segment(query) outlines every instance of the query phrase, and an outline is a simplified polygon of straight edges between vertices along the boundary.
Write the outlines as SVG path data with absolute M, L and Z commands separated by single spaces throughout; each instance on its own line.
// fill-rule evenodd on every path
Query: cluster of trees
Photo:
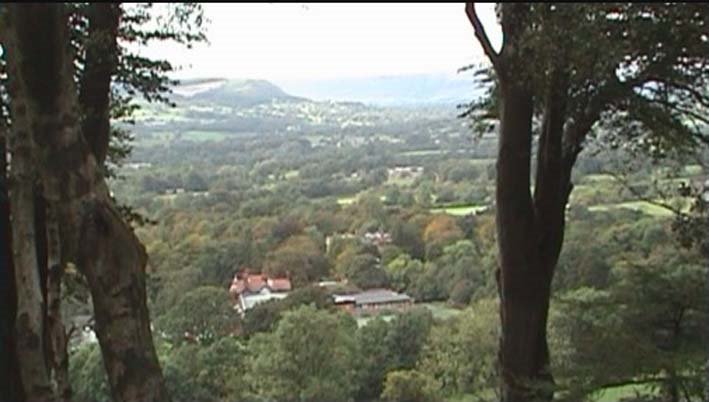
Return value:
M 246 338 L 223 334 L 218 337 L 206 336 L 214 329 L 205 327 L 202 334 L 194 339 L 174 342 L 158 341 L 158 350 L 164 369 L 167 386 L 176 401 L 269 401 L 368 400 L 377 399 L 383 392 L 387 373 L 398 370 L 413 370 L 422 353 L 432 326 L 432 317 L 426 309 L 410 311 L 389 321 L 377 319 L 358 329 L 355 321 L 350 315 L 325 308 L 319 308 L 313 303 L 298 305 L 284 311 L 272 328 L 255 331 Z M 110 400 L 97 348 L 89 343 L 81 347 L 76 353 L 72 376 L 76 401 L 99 401 Z M 401 386 L 388 385 L 389 395 Z
M 704 114 L 709 98 L 706 89 L 709 46 L 706 37 L 709 16 L 701 6 L 676 7 L 668 4 L 641 5 L 626 3 L 599 5 L 521 4 L 500 4 L 497 9 L 504 40 L 499 51 L 493 47 L 472 3 L 467 3 L 466 11 L 479 42 L 493 66 L 484 73 L 493 83 L 487 97 L 471 107 L 476 111 L 485 110 L 500 120 L 496 184 L 497 238 L 500 252 L 499 287 L 502 329 L 500 355 L 503 401 L 552 400 L 554 393 L 554 380 L 549 368 L 550 352 L 547 337 L 547 325 L 552 282 L 563 244 L 566 208 L 572 191 L 571 172 L 588 138 L 595 135 L 595 128 L 604 127 L 603 140 L 638 153 L 646 152 L 655 158 L 662 158 L 676 151 L 691 153 L 694 147 L 708 144 Z M 534 172 L 532 168 L 533 140 L 537 139 Z
M 487 130 L 499 120 L 499 141 L 483 134 L 474 150 L 472 138 L 450 129 L 453 120 L 382 120 L 379 126 L 343 130 L 363 139 L 328 138 L 319 145 L 276 129 L 268 135 L 244 133 L 218 142 L 177 141 L 137 147 L 133 159 L 153 165 L 130 173 L 117 167 L 130 151 L 129 136 L 114 122 L 129 119 L 135 110 L 132 95 L 165 103 L 170 63 L 142 58 L 124 46 L 166 39 L 188 44 L 204 39 L 200 7 L 189 3 L 167 7 L 165 18 L 151 31 L 152 6 L 113 4 L 0 5 L 0 77 L 1 201 L 2 346 L 12 358 L 3 360 L 0 389 L 13 400 L 354 400 L 431 401 L 462 396 L 517 402 L 587 399 L 608 388 L 632 385 L 641 395 L 634 400 L 692 401 L 701 398 L 705 362 L 701 343 L 709 317 L 702 295 L 707 282 L 707 191 L 683 184 L 676 199 L 694 198 L 690 209 L 674 208 L 675 221 L 623 210 L 593 211 L 587 207 L 645 197 L 657 204 L 652 184 L 675 179 L 655 180 L 658 162 L 668 170 L 699 162 L 698 170 L 682 179 L 703 178 L 707 142 L 708 16 L 702 6 L 654 4 L 501 4 L 498 11 L 504 38 L 500 51 L 493 49 L 471 3 L 465 9 L 492 67 L 481 73 L 491 90 L 466 113 Z M 341 278 L 360 288 L 391 287 L 423 301 L 445 301 L 465 309 L 449 320 L 435 320 L 425 308 L 358 326 L 352 317 L 336 311 L 325 293 L 308 285 L 325 278 Z M 236 270 L 245 269 L 291 278 L 296 289 L 287 299 L 261 304 L 240 320 L 232 309 L 226 289 Z M 65 317 L 79 312 L 61 302 L 71 295 L 61 289 L 88 295 L 98 341 L 67 350 Z M 627 177 L 628 184 L 620 194 L 609 194 L 607 181 L 585 181 L 587 175 L 605 172 L 621 154 L 647 163 Z M 459 203 L 491 205 L 490 213 L 460 217 L 430 212 L 431 207 Z M 391 181 L 386 169 L 402 165 L 424 167 L 422 176 Z M 391 243 L 375 245 L 362 239 L 375 230 L 391 234 Z M 332 127 L 313 125 L 308 134 L 324 138 Z M 187 193 L 161 198 L 157 193 L 184 187 Z M 606 151 L 598 156 L 580 153 L 589 147 Z M 119 207 L 108 185 L 121 201 L 133 207 Z M 354 196 L 351 205 L 333 197 Z
M 7 314 L 3 313 L 2 354 L 13 358 L 3 359 L 2 395 L 12 400 L 71 400 L 68 372 L 67 334 L 62 319 L 62 283 L 67 265 L 75 266 L 90 294 L 98 337 L 113 398 L 117 400 L 169 400 L 154 347 L 146 301 L 145 272 L 147 254 L 126 220 L 136 216 L 127 208 L 118 207 L 107 186 L 107 179 L 115 173 L 114 167 L 130 150 L 127 132 L 111 126 L 111 120 L 129 119 L 136 107 L 130 101 L 136 93 L 151 101 L 162 101 L 169 82 L 165 74 L 173 69 L 169 62 L 144 58 L 129 47 L 157 40 L 172 40 L 186 45 L 203 39 L 201 9 L 192 3 L 169 8 L 158 28 L 150 27 L 154 20 L 151 5 L 93 4 L 5 4 L 0 7 L 0 44 L 3 48 L 0 63 L 0 136 L 2 140 L 2 200 L 9 200 L 9 208 L 3 208 L 6 236 L 1 243 L 3 282 L 8 283 Z
M 704 258 L 697 250 L 682 250 L 672 230 L 672 220 L 623 209 L 594 213 L 580 207 L 569 210 L 569 226 L 553 287 L 556 295 L 551 301 L 550 342 L 556 352 L 551 362 L 561 398 L 576 400 L 595 397 L 601 390 L 626 385 L 647 396 L 658 390 L 662 395 L 686 388 L 692 399 L 700 396 L 703 361 L 701 333 L 709 321 L 701 296 L 706 283 Z M 404 365 L 390 364 L 383 357 L 361 372 L 370 376 L 350 383 L 334 382 L 331 398 L 363 400 L 411 398 L 422 402 L 463 396 L 494 400 L 498 378 L 496 364 L 499 327 L 493 270 L 496 265 L 495 228 L 492 214 L 459 218 L 443 215 L 423 214 L 411 222 L 416 243 L 396 243 L 407 237 L 393 229 L 394 243 L 380 248 L 347 238 L 331 242 L 329 253 L 319 250 L 332 274 L 342 273 L 360 287 L 386 285 L 414 296 L 418 300 L 449 300 L 454 306 L 471 306 L 454 319 L 430 321 L 421 350 Z M 267 269 L 279 261 L 274 252 L 294 261 L 290 266 L 310 272 L 309 265 L 297 265 L 325 241 L 317 228 L 357 228 L 359 233 L 380 229 L 377 217 L 388 223 L 392 219 L 376 199 L 367 198 L 347 208 L 332 207 L 331 216 L 302 206 L 279 220 L 215 225 L 205 214 L 171 214 L 167 224 L 139 229 L 155 257 L 159 286 L 152 292 L 154 327 L 167 351 L 160 356 L 165 367 L 173 367 L 170 362 L 187 343 L 193 371 L 213 366 L 202 360 L 201 348 L 188 342 L 209 343 L 225 337 L 239 345 L 239 364 L 250 361 L 254 349 L 268 356 L 266 344 L 275 345 L 281 322 L 290 312 L 309 305 L 339 323 L 331 298 L 318 287 L 304 286 L 309 280 L 296 281 L 296 290 L 285 299 L 258 305 L 241 320 L 231 313 L 226 288 L 233 272 L 233 261 Z M 322 388 L 330 380 L 320 369 L 302 370 L 299 376 L 267 366 L 242 366 L 239 378 L 231 371 L 224 371 L 218 383 L 235 385 L 245 394 L 223 389 L 210 395 L 228 400 L 256 398 L 259 392 L 281 401 L 275 383 L 290 390 L 297 400 L 317 400 L 308 378 L 323 377 Z M 377 319 L 356 330 L 364 349 L 382 346 L 378 339 L 393 322 Z M 312 332 L 291 328 L 279 334 L 306 349 Z M 250 243 L 241 238 L 222 242 L 219 236 L 239 228 L 252 228 Z M 167 228 L 173 228 L 163 252 L 153 248 L 152 231 L 167 236 Z M 191 394 L 180 388 L 186 399 L 197 397 L 209 385 L 190 382 Z M 372 353 L 344 347 L 352 363 Z M 245 377 L 254 382 L 267 372 L 270 378 L 260 389 L 241 382 Z M 188 242 L 197 241 L 193 256 L 180 254 L 189 249 Z M 420 259 L 404 251 L 417 243 Z M 261 333 L 262 345 L 251 347 L 251 339 Z M 321 222 L 322 226 L 305 230 L 305 222 Z M 344 372 L 357 373 L 356 366 L 347 366 Z M 331 334 L 346 346 L 350 340 Z M 262 257 L 247 261 L 240 260 L 249 255 Z M 197 378 L 197 371 L 179 378 Z M 168 388 L 173 383 L 167 370 Z M 181 270 L 172 273 L 171 263 Z M 599 240 L 589 245 L 589 237 Z M 331 370 L 343 369 L 335 363 Z M 185 240 L 192 233 L 198 237 Z
M 451 398 L 498 399 L 497 351 L 500 328 L 498 321 L 499 302 L 494 297 L 478 297 L 453 317 L 435 319 L 423 306 L 391 317 L 376 317 L 358 327 L 353 317 L 338 311 L 321 288 L 308 287 L 297 290 L 286 299 L 259 304 L 241 320 L 228 312 L 225 288 L 199 288 L 188 292 L 170 313 L 155 321 L 159 356 L 164 367 L 167 386 L 175 400 L 235 401 L 268 400 L 441 401 Z M 704 257 L 695 250 L 679 250 L 668 220 L 661 221 L 627 212 L 589 222 L 573 220 L 581 226 L 594 226 L 598 237 L 627 235 L 600 255 L 606 262 L 595 267 L 606 279 L 601 282 L 581 276 L 558 286 L 550 311 L 549 339 L 555 353 L 551 361 L 560 400 L 585 400 L 613 388 L 663 400 L 692 401 L 702 398 L 705 360 L 703 335 L 708 328 L 709 310 L 704 302 L 707 279 Z M 89 343 L 77 348 L 72 377 L 77 400 L 102 400 L 108 398 L 97 348 Z M 583 249 L 588 240 L 579 238 L 566 243 L 569 248 Z M 585 257 L 568 257 L 567 264 L 594 264 Z

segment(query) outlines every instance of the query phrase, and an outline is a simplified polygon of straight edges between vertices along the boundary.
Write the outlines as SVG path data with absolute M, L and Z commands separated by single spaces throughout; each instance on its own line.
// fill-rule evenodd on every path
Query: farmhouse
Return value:
M 234 308 L 243 314 L 257 304 L 263 302 L 274 299 L 282 299 L 286 297 L 291 289 L 291 283 L 289 279 L 285 278 L 270 278 L 262 274 L 237 273 L 234 278 L 230 287 L 229 291 L 235 302 Z
M 362 240 L 380 247 L 386 244 L 390 244 L 392 241 L 392 237 L 390 233 L 385 232 L 379 231 L 373 232 L 368 232 L 363 235 Z
M 413 305 L 413 300 L 410 296 L 387 289 L 370 289 L 359 293 L 349 294 L 333 295 L 334 302 L 337 307 L 354 314 L 367 313 L 375 313 L 386 310 L 404 310 Z

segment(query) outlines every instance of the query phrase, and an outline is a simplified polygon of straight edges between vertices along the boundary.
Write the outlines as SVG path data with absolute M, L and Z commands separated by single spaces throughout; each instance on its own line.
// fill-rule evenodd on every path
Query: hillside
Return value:
M 355 101 L 319 101 L 293 95 L 272 83 L 264 80 L 204 78 L 183 81 L 173 89 L 171 99 L 177 107 L 143 103 L 143 108 L 136 117 L 136 124 L 132 129 L 139 143 L 170 139 L 207 140 L 258 133 L 267 136 L 279 134 L 332 137 L 337 134 L 347 136 L 349 141 L 357 141 L 356 137 L 368 137 L 376 133 L 395 135 L 417 131 L 427 132 L 427 127 L 436 132 L 457 132 L 461 127 L 455 116 L 458 111 L 455 104 L 418 104 L 413 107 L 374 106 Z
M 290 95 L 269 81 L 245 79 L 231 80 L 216 78 L 208 79 L 201 79 L 187 80 L 174 87 L 174 99 L 193 102 L 210 103 L 225 106 L 251 106 L 263 103 L 268 103 L 274 100 L 289 101 L 304 101 L 305 99 Z
M 481 94 L 482 89 L 476 85 L 470 76 L 464 75 L 424 74 L 330 79 L 328 80 L 318 79 L 278 82 L 281 86 L 289 91 L 315 100 L 354 101 L 380 106 L 454 105 L 467 102 Z

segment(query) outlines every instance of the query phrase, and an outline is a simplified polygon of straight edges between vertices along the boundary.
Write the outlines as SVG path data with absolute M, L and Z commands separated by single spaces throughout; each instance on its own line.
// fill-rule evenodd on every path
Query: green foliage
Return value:
M 424 266 L 422 262 L 412 258 L 407 254 L 401 254 L 395 259 L 385 266 L 385 268 L 391 280 L 391 284 L 394 290 L 399 291 L 405 291 L 412 289 L 415 282 L 424 272 Z
M 420 307 L 411 310 L 399 315 L 389 323 L 391 327 L 384 342 L 389 346 L 389 352 L 392 357 L 392 361 L 393 367 L 405 369 L 408 368 L 414 368 L 415 364 L 418 359 L 424 344 L 433 325 L 433 318 L 431 313 L 427 308 Z
M 493 121 L 476 117 L 475 123 L 487 131 L 474 142 L 449 108 L 412 109 L 376 108 L 347 104 L 322 104 L 266 97 L 264 103 L 241 105 L 233 93 L 248 84 L 229 82 L 210 99 L 180 99 L 179 109 L 146 104 L 133 113 L 133 100 L 115 97 L 115 116 L 134 116 L 136 147 L 130 157 L 143 167 L 116 167 L 125 179 L 111 184 L 119 200 L 160 222 L 137 230 L 150 255 L 150 277 L 155 279 L 149 295 L 158 339 L 163 331 L 173 341 L 161 355 L 174 398 L 184 400 L 323 400 L 374 399 L 383 392 L 387 373 L 399 371 L 390 388 L 419 390 L 435 378 L 435 396 L 491 395 L 499 316 L 490 298 L 496 294 L 497 249 L 494 211 L 480 213 L 494 194 L 496 139 Z M 613 186 L 601 174 L 620 153 L 601 144 L 627 144 L 635 150 L 670 145 L 666 140 L 647 140 L 650 134 L 634 130 L 614 113 L 623 112 L 657 129 L 653 136 L 673 135 L 676 128 L 636 105 L 642 103 L 627 91 L 605 111 L 610 115 L 595 127 L 577 164 L 564 248 L 555 279 L 555 291 L 570 292 L 554 305 L 550 330 L 555 368 L 560 385 L 578 384 L 586 394 L 605 382 L 653 372 L 660 363 L 696 372 L 695 340 L 683 337 L 682 352 L 660 352 L 650 333 L 660 334 L 665 308 L 680 293 L 692 268 L 677 269 L 677 276 L 658 274 L 633 279 L 628 261 L 640 266 L 695 266 L 676 259 L 670 249 L 654 255 L 652 250 L 670 242 L 662 218 L 615 207 L 638 201 L 636 197 Z M 331 299 L 312 287 L 298 288 L 285 299 L 261 304 L 250 310 L 241 324 L 243 337 L 254 340 L 243 350 L 241 342 L 225 336 L 238 323 L 210 312 L 209 303 L 183 303 L 195 288 L 217 286 L 227 304 L 226 288 L 234 272 L 243 269 L 289 276 L 298 287 L 334 275 L 366 287 L 389 285 L 421 301 L 434 300 L 473 305 L 460 316 L 445 321 L 397 316 L 388 321 L 373 319 L 359 329 L 332 323 Z M 620 5 L 573 5 L 555 12 L 547 5 L 534 6 L 535 22 L 567 19 L 562 35 L 577 31 L 569 23 L 587 15 L 573 41 L 571 101 L 568 106 L 574 113 L 585 110 L 583 100 L 601 93 L 597 78 L 618 70 L 617 62 L 636 40 L 642 49 L 631 57 L 643 72 L 663 61 L 642 55 L 658 43 L 672 47 L 670 57 L 681 51 L 680 38 L 664 38 L 673 17 L 685 18 L 698 9 L 624 4 Z M 166 66 L 129 58 L 123 62 L 136 64 L 137 74 L 118 85 L 158 91 L 168 85 L 146 71 L 165 71 Z M 325 237 L 345 233 L 356 235 L 379 229 L 391 233 L 394 245 L 362 245 L 358 239 L 334 239 L 325 257 Z M 85 400 L 102 399 L 99 363 L 76 383 Z M 633 39 L 623 39 L 622 23 L 597 19 L 612 7 L 635 17 L 637 24 L 626 31 Z M 386 180 L 386 169 L 397 166 L 422 166 L 425 174 L 416 178 Z M 189 344 L 181 340 L 186 328 L 213 328 L 215 335 L 203 344 Z M 553 53 L 559 33 L 541 25 L 540 59 Z M 704 221 L 684 219 L 676 224 L 695 243 L 701 243 Z M 128 19 L 133 29 L 146 28 L 156 5 L 130 12 L 145 16 Z M 651 164 L 635 172 L 636 187 L 644 191 L 654 171 Z M 314 348 L 316 343 L 330 355 L 300 353 L 298 348 Z M 663 14 L 651 25 L 639 10 Z M 686 52 L 696 56 L 705 45 L 693 43 Z M 297 310 L 300 314 L 282 329 L 285 317 Z M 494 86 L 486 106 L 496 108 Z M 361 121 L 364 125 L 343 127 L 344 120 Z M 302 305 L 314 304 L 316 312 L 302 313 Z M 692 81 L 683 79 L 678 84 L 702 85 L 703 79 Z M 202 327 L 195 317 L 215 318 Z M 702 29 L 679 24 L 679 31 Z M 121 67 L 119 74 L 131 74 L 129 67 Z M 669 355 L 690 363 L 670 362 Z M 643 303 L 644 291 L 653 298 Z M 239 393 L 252 386 L 249 396 Z M 542 61 L 538 73 L 548 68 Z
M 466 280 L 459 281 L 452 289 L 450 293 L 450 301 L 457 305 L 465 305 L 469 303 L 473 296 L 475 291 L 473 282 L 469 280 L 465 279 Z
M 438 394 L 440 386 L 430 375 L 414 370 L 400 370 L 387 373 L 384 389 L 381 396 L 383 400 L 401 402 L 435 402 L 441 400 Z
M 264 264 L 264 272 L 268 275 L 274 277 L 290 277 L 295 286 L 302 286 L 325 277 L 329 274 L 329 264 L 318 244 L 308 235 L 303 234 L 290 237 L 282 243 L 272 252 L 267 255 Z
M 431 313 L 426 308 L 420 308 L 397 315 L 388 322 L 378 317 L 370 321 L 366 325 L 359 329 L 356 335 L 359 357 L 357 370 L 359 389 L 356 395 L 356 400 L 372 400 L 378 397 L 383 391 L 386 374 L 395 370 L 409 370 L 414 368 L 421 355 L 428 335 L 433 325 Z
M 421 259 L 425 257 L 425 245 L 421 235 L 423 231 L 423 222 L 411 219 L 407 221 L 399 221 L 394 223 L 390 229 L 393 241 L 399 247 L 414 258 Z
M 292 291 L 286 298 L 278 300 L 271 300 L 255 305 L 244 317 L 241 328 L 243 335 L 250 336 L 259 332 L 264 332 L 271 331 L 282 317 L 284 313 L 304 305 L 308 305 L 313 306 L 318 309 L 326 309 L 332 307 L 332 300 L 321 288 L 314 286 L 309 286 Z
M 704 302 L 707 272 L 698 255 L 681 251 L 667 244 L 657 247 L 645 256 L 630 254 L 613 268 L 611 284 L 607 290 L 579 289 L 567 293 L 560 299 L 552 313 L 552 324 L 554 344 L 559 351 L 556 362 L 564 383 L 574 384 L 569 391 L 571 399 L 606 386 L 635 379 L 646 379 L 649 385 L 659 386 L 666 395 L 674 387 L 684 387 L 690 394 L 701 395 L 703 388 L 695 386 L 703 374 L 704 359 L 701 355 L 703 334 L 709 321 L 709 312 Z
M 391 360 L 392 356 L 388 345 L 385 341 L 390 330 L 390 324 L 379 317 L 375 317 L 364 326 L 357 331 L 356 338 L 360 367 L 357 367 L 358 378 L 357 378 L 359 386 L 356 396 L 356 400 L 370 400 L 376 398 L 381 394 L 383 387 L 383 382 L 386 374 L 392 367 Z
M 170 390 L 173 400 L 186 402 L 191 401 L 246 401 L 245 396 L 246 384 L 243 378 L 244 367 L 247 349 L 238 339 L 231 337 L 224 337 L 207 346 L 202 346 L 194 344 L 186 344 L 170 350 L 163 362 L 164 373 L 168 389 Z
M 379 259 L 369 254 L 361 254 L 355 256 L 344 268 L 345 277 L 355 285 L 362 289 L 379 288 L 387 287 L 389 283 L 389 279 L 385 271 L 380 265 Z
M 239 317 L 230 304 L 227 291 L 222 288 L 203 286 L 190 291 L 175 305 L 156 321 L 157 328 L 174 342 L 179 343 L 189 340 L 193 340 L 203 344 L 209 344 L 215 341 L 218 337 L 223 336 L 235 331 Z
M 496 386 L 495 381 L 495 370 L 497 347 L 499 338 L 498 307 L 497 301 L 492 299 L 485 299 L 477 302 L 459 315 L 450 319 L 442 325 L 438 325 L 433 328 L 426 343 L 417 369 L 436 379 L 441 385 L 441 392 L 446 395 L 469 394 L 484 395 Z
M 109 386 L 104 367 L 100 349 L 98 343 L 89 343 L 78 348 L 70 353 L 69 376 L 73 393 L 73 400 L 80 402 L 106 402 L 111 401 Z
M 347 375 L 353 359 L 356 359 L 356 344 L 353 335 L 357 325 L 351 317 L 344 315 L 336 315 L 307 306 L 302 306 L 294 310 L 284 313 L 283 318 L 272 333 L 264 333 L 254 336 L 248 346 L 253 353 L 248 362 L 247 381 L 255 394 L 268 400 L 287 401 L 344 401 L 349 399 L 356 387 L 352 375 Z

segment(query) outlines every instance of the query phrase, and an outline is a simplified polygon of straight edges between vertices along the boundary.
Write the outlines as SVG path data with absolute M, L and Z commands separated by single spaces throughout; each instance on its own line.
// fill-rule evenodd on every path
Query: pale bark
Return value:
M 130 227 L 123 221 L 110 196 L 100 168 L 81 131 L 76 90 L 73 78 L 73 58 L 69 52 L 66 19 L 62 4 L 13 5 L 8 5 L 17 35 L 8 47 L 8 59 L 19 84 L 17 90 L 28 98 L 27 107 L 33 123 L 32 135 L 37 151 L 37 161 L 43 184 L 44 196 L 57 214 L 64 262 L 73 261 L 87 279 L 93 301 L 96 324 L 95 328 L 102 352 L 113 399 L 117 401 L 169 401 L 152 340 L 148 310 L 146 304 L 145 276 L 146 252 Z
M 56 213 L 48 206 L 46 217 L 47 261 L 47 305 L 48 347 L 50 363 L 56 394 L 61 401 L 71 401 L 71 389 L 68 374 L 68 364 L 67 337 L 61 311 L 61 286 L 64 269 L 64 265 L 61 259 L 60 231 Z
M 13 125 L 10 136 L 11 167 L 10 188 L 10 203 L 13 255 L 17 296 L 17 309 L 15 326 L 16 332 L 16 344 L 22 382 L 25 396 L 28 401 L 40 401 L 53 400 L 53 395 L 50 378 L 45 359 L 43 298 L 40 277 L 40 269 L 37 254 L 35 226 L 35 178 L 32 160 L 32 149 L 30 133 L 30 125 L 22 96 L 13 90 L 10 95 L 16 96 L 12 106 L 13 118 Z

